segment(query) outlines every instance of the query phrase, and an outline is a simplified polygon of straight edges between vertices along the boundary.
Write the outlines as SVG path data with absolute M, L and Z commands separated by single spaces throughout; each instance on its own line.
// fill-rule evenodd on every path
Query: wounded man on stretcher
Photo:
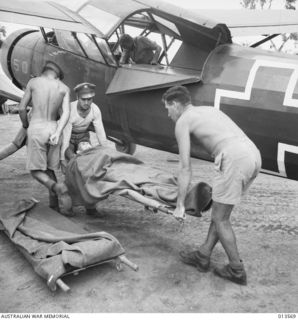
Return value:
M 99 202 L 112 194 L 122 196 L 143 204 L 146 207 L 155 210 L 159 210 L 171 214 L 176 205 L 178 187 L 176 177 L 169 173 L 164 172 L 159 169 L 149 167 L 136 157 L 118 152 L 110 148 L 104 147 L 96 147 L 85 151 L 71 159 L 66 167 L 65 180 L 72 202 L 72 206 L 63 210 L 68 215 L 74 215 L 77 213 L 84 213 L 90 210 L 94 210 Z M 187 213 L 197 216 L 201 216 L 201 212 L 208 210 L 212 204 L 211 195 L 211 187 L 205 183 L 201 182 L 192 187 L 187 196 L 185 205 Z

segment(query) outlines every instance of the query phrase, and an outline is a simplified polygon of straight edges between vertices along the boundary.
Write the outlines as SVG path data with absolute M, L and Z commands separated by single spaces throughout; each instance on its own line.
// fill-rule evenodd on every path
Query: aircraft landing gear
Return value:
M 126 141 L 122 140 L 119 142 L 121 143 L 115 142 L 115 147 L 117 151 L 132 155 L 135 153 L 136 149 L 136 144 Z
M 122 140 L 121 143 L 115 143 L 116 150 L 121 152 L 133 155 L 135 152 L 137 147 L 136 144 L 131 142 L 125 141 Z
M 126 140 L 121 139 L 109 136 L 107 137 L 110 141 L 114 142 L 116 150 L 120 152 L 121 152 L 132 155 L 135 153 L 136 149 L 136 144 L 128 141 Z

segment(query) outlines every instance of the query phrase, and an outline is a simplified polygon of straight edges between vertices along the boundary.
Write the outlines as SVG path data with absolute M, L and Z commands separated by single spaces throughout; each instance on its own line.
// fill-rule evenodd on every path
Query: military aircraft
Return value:
M 4 43 L 1 50 L 1 64 L 5 73 L 19 89 L 24 89 L 30 78 L 38 75 L 45 61 L 52 60 L 61 65 L 65 73 L 64 81 L 71 89 L 78 83 L 86 81 L 96 83 L 95 103 L 100 107 L 107 134 L 120 150 L 132 153 L 136 144 L 176 153 L 178 149 L 174 135 L 174 126 L 161 102 L 161 96 L 168 87 L 178 84 L 188 86 L 195 105 L 212 105 L 229 115 L 257 145 L 261 152 L 264 172 L 298 180 L 298 57 L 281 53 L 265 51 L 255 47 L 281 33 L 293 31 L 297 28 L 298 15 L 291 10 L 265 13 L 256 20 L 252 20 L 252 12 L 248 14 L 249 20 L 245 21 L 243 12 L 229 15 L 223 12 L 211 13 L 216 19 L 209 19 L 206 12 L 188 11 L 161 1 L 151 0 L 89 0 L 68 1 L 68 8 L 57 3 L 14 0 L 0 0 L 0 21 L 39 26 L 39 29 L 22 29 L 11 34 Z M 163 48 L 158 65 L 132 64 L 119 65 L 119 36 L 124 33 L 133 33 L 154 39 L 159 38 Z M 265 39 L 254 44 L 249 48 L 232 43 L 231 35 L 248 34 L 252 29 L 267 35 Z M 192 157 L 211 160 L 200 147 L 192 147 Z M 221 23 L 225 17 L 228 25 Z

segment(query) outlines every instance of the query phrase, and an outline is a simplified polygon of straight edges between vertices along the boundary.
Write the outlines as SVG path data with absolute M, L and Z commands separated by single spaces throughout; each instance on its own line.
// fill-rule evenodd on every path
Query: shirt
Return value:
M 154 52 L 157 48 L 158 47 L 156 43 L 147 38 L 143 36 L 139 36 L 134 38 L 134 47 L 132 50 L 128 50 L 124 49 L 125 60 L 129 59 L 129 56 L 135 63 L 140 64 L 150 64 L 154 56 Z
M 86 131 L 91 123 L 93 123 L 98 141 L 101 145 L 106 139 L 105 131 L 103 126 L 101 112 L 99 108 L 96 104 L 92 103 L 90 107 L 90 111 L 85 118 L 81 117 L 78 112 L 77 108 L 78 100 L 71 102 L 70 107 L 70 116 L 68 122 L 63 130 L 63 134 L 61 150 L 61 160 L 66 160 L 64 155 L 66 150 L 69 145 L 70 140 L 72 131 L 74 133 L 81 133 Z

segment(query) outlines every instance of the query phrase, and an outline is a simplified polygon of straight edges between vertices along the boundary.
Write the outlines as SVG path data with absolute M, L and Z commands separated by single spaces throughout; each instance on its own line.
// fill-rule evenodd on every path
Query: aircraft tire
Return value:
M 132 155 L 135 153 L 136 149 L 136 144 L 128 142 L 129 141 L 122 141 L 122 144 L 115 143 L 115 147 L 117 151 Z

